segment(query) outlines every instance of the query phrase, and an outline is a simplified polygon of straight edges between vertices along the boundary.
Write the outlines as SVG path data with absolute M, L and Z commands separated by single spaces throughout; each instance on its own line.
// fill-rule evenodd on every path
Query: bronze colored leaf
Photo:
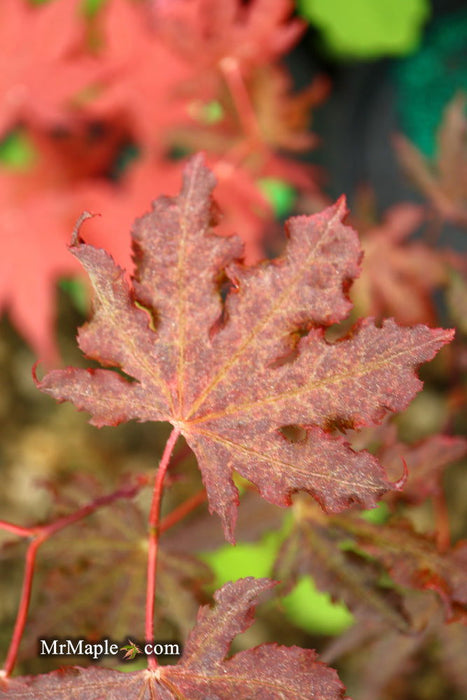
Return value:
M 231 478 L 234 470 L 257 486 L 262 496 L 276 505 L 290 505 L 292 493 L 303 489 L 313 495 L 327 511 L 341 511 L 356 503 L 369 508 L 391 487 L 378 460 L 367 452 L 354 452 L 343 437 L 330 434 L 336 427 L 358 428 L 379 423 L 388 412 L 404 409 L 422 385 L 413 370 L 452 338 L 452 331 L 430 329 L 421 325 L 401 329 L 390 319 L 378 328 L 371 319 L 360 321 L 346 338 L 332 344 L 325 339 L 325 327 L 344 319 L 351 309 L 346 290 L 359 271 L 360 250 L 356 232 L 341 222 L 346 213 L 344 198 L 317 215 L 291 218 L 286 227 L 289 240 L 286 252 L 278 259 L 247 268 L 238 260 L 242 250 L 239 239 L 216 236 L 212 229 L 219 215 L 210 197 L 215 182 L 199 155 L 188 165 L 181 194 L 175 198 L 160 197 L 153 205 L 153 212 L 137 220 L 132 232 L 136 270 L 131 290 L 110 256 L 75 237 L 70 248 L 89 274 L 95 290 L 94 317 L 79 332 L 79 345 L 87 356 L 128 375 L 108 369 L 67 369 L 50 371 L 37 386 L 60 401 L 69 400 L 92 415 L 93 425 L 115 425 L 125 420 L 168 421 L 182 433 L 195 454 L 206 486 L 210 508 L 221 516 L 227 539 L 232 540 L 239 494 Z M 302 426 L 303 440 L 291 441 L 280 430 L 286 426 Z M 227 276 L 231 286 L 224 302 L 219 288 Z

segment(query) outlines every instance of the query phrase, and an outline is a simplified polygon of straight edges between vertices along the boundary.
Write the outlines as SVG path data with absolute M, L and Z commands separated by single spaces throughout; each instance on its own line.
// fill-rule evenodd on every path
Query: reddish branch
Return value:
M 40 546 L 56 532 L 86 517 L 100 508 L 108 505 L 122 498 L 131 498 L 136 495 L 142 486 L 146 484 L 146 479 L 143 477 L 135 484 L 121 488 L 110 494 L 97 498 L 92 502 L 78 509 L 72 513 L 48 524 L 29 527 L 22 527 L 0 520 L 0 528 L 17 535 L 32 538 L 26 554 L 26 561 L 19 607 L 12 637 L 6 660 L 3 669 L 2 676 L 9 676 L 14 668 L 28 613 L 37 552 Z
M 206 490 L 204 488 L 194 494 L 178 506 L 169 514 L 160 521 L 159 532 L 162 533 L 169 529 L 185 517 L 193 510 L 207 500 Z

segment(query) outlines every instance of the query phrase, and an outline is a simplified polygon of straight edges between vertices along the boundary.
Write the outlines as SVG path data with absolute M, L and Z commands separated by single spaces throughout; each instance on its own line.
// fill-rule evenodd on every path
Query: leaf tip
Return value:
M 403 473 L 401 477 L 399 479 L 392 483 L 392 486 L 394 490 L 398 491 L 402 491 L 407 481 L 408 477 L 408 467 L 406 462 L 404 458 L 402 456 L 401 458 L 403 465 Z
M 342 220 L 349 212 L 349 210 L 347 206 L 347 199 L 345 194 L 342 194 L 336 201 L 335 205 L 336 211 L 339 215 Z
M 34 384 L 35 384 L 36 388 L 40 388 L 41 384 L 41 379 L 40 381 L 37 375 L 37 370 L 39 363 L 40 365 L 41 360 L 37 360 L 33 365 L 31 369 L 32 376 Z
M 451 343 L 455 336 L 456 332 L 453 328 L 448 329 L 440 328 L 435 328 L 431 330 L 430 328 L 433 340 L 436 342 L 437 346 L 435 353 L 439 351 L 442 347 Z
M 83 243 L 83 239 L 81 238 L 79 234 L 81 227 L 85 220 L 96 217 L 102 215 L 99 213 L 92 213 L 86 210 L 85 209 L 79 217 L 74 227 L 71 238 L 70 247 L 73 248 L 78 246 Z
M 185 166 L 184 171 L 183 179 L 186 180 L 200 176 L 207 176 L 215 182 L 216 179 L 214 174 L 211 169 L 206 166 L 206 157 L 204 152 L 200 151 L 189 158 Z

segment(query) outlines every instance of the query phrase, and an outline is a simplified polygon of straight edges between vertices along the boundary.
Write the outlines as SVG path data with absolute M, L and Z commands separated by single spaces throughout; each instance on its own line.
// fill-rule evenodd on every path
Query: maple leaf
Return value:
M 421 696 L 416 691 L 418 678 L 426 679 L 426 665 L 419 669 L 420 659 L 424 650 L 435 642 L 434 633 L 439 627 L 440 622 L 436 607 L 431 604 L 431 600 L 418 601 L 418 607 L 424 606 L 425 611 L 423 625 L 419 631 L 414 631 L 410 634 L 404 634 L 394 629 L 380 627 L 377 634 L 372 630 L 373 634 L 366 644 L 361 644 L 357 652 L 357 671 L 365 681 L 361 683 L 359 696 L 364 700 L 371 700 L 378 698 L 389 700 L 395 696 L 405 698 Z M 416 612 L 412 608 L 411 615 Z
M 181 432 L 198 459 L 211 508 L 221 516 L 227 538 L 232 541 L 239 494 L 232 480 L 233 469 L 257 486 L 262 496 L 278 505 L 290 505 L 292 492 L 306 490 L 326 509 L 339 512 L 355 502 L 370 508 L 390 486 L 378 461 L 367 452 L 354 453 L 343 437 L 331 435 L 332 429 L 378 423 L 388 412 L 404 409 L 422 384 L 412 371 L 452 338 L 453 332 L 422 327 L 402 328 L 387 320 L 380 329 L 370 320 L 361 321 L 346 338 L 331 345 L 324 337 L 324 326 L 343 320 L 351 308 L 345 292 L 358 271 L 360 252 L 356 233 L 341 222 L 346 210 L 343 200 L 313 217 L 296 217 L 288 222 L 289 247 L 281 258 L 249 268 L 234 260 L 242 253 L 238 238 L 220 238 L 211 230 L 217 216 L 210 197 L 215 181 L 198 156 L 187 168 L 180 197 L 157 199 L 150 214 L 137 220 L 132 232 L 136 269 L 131 292 L 118 268 L 107 253 L 73 239 L 72 250 L 89 274 L 95 289 L 95 317 L 79 331 L 78 341 L 84 353 L 108 366 L 120 367 L 130 380 L 110 369 L 67 369 L 50 371 L 37 386 L 60 401 L 71 400 L 78 409 L 90 412 L 94 426 L 113 425 L 132 419 L 170 422 Z M 281 427 L 300 424 L 305 430 L 305 439 L 294 443 L 281 434 Z M 224 270 L 232 284 L 223 306 L 220 290 Z
M 252 133 L 248 133 L 239 106 L 232 104 L 233 98 L 232 91 L 224 87 L 217 92 L 216 100 L 220 113 L 218 120 L 213 123 L 206 119 L 206 102 L 194 99 L 190 104 L 190 110 L 198 124 L 187 124 L 172 130 L 171 137 L 177 143 L 186 144 L 191 151 L 202 150 L 230 155 L 233 163 L 242 153 L 253 171 L 257 171 L 262 162 L 267 160 L 271 149 L 299 152 L 309 149 L 316 144 L 316 137 L 309 131 L 310 109 L 323 101 L 328 91 L 328 81 L 319 75 L 308 87 L 296 94 L 292 94 L 290 75 L 281 67 L 273 64 L 256 68 L 248 81 L 244 81 L 244 88 L 250 102 L 254 121 L 250 126 Z M 291 160 L 299 169 L 304 170 L 303 165 Z
M 216 606 L 212 609 L 207 606 L 200 609 L 197 623 L 187 641 L 182 657 L 177 665 L 160 667 L 154 671 L 149 670 L 125 673 L 95 668 L 88 669 L 72 668 L 40 676 L 17 678 L 5 682 L 5 693 L 0 689 L 0 697 L 45 698 L 84 698 L 91 700 L 102 698 L 138 698 L 142 700 L 168 700 L 185 697 L 195 700 L 241 698 L 307 700 L 311 697 L 317 700 L 338 700 L 344 697 L 344 688 L 337 677 L 337 673 L 318 661 L 315 651 L 268 644 L 240 652 L 226 660 L 230 645 L 234 637 L 249 627 L 253 620 L 253 608 L 260 595 L 276 584 L 268 580 L 247 578 L 227 584 L 215 593 Z
M 97 18 L 100 31 L 100 45 L 99 58 L 102 69 L 100 89 L 87 107 L 96 116 L 127 116 L 139 142 L 164 150 L 167 145 L 164 141 L 164 130 L 181 120 L 187 121 L 186 97 L 179 87 L 191 74 L 191 68 L 160 40 L 153 25 L 139 6 L 126 0 L 112 0 L 102 8 Z
M 460 698 L 466 685 L 462 659 L 465 655 L 466 626 L 458 623 L 444 624 L 442 614 L 434 596 L 412 594 L 405 598 L 410 611 L 410 617 L 417 622 L 409 635 L 388 626 L 363 619 L 334 641 L 321 657 L 328 663 L 334 663 L 336 659 L 350 653 L 353 672 L 361 679 L 358 696 L 367 700 L 378 698 L 390 700 L 396 696 L 402 698 L 420 697 L 426 684 L 427 672 L 435 680 L 436 689 L 432 697 L 446 697 L 455 685 L 460 689 Z M 446 679 L 443 684 L 439 668 L 440 662 L 445 672 Z
M 109 635 L 116 639 L 124 639 L 130 630 L 135 637 L 144 637 L 144 629 L 140 613 L 144 609 L 147 562 L 147 521 L 137 503 L 114 503 L 111 509 L 99 510 L 87 519 L 65 529 L 44 545 L 40 562 L 43 583 L 39 603 L 34 606 L 26 629 L 22 652 L 23 656 L 32 656 L 37 652 L 37 636 L 73 636 L 80 635 L 93 638 Z M 207 599 L 201 588 L 212 580 L 208 566 L 186 552 L 173 552 L 163 544 L 159 553 L 157 598 L 159 635 L 176 633 L 185 637 L 193 625 L 199 605 Z M 65 489 L 70 492 L 70 499 L 65 500 L 67 508 L 63 509 L 63 492 L 60 497 L 61 510 L 65 514 L 76 507 L 76 496 L 80 506 L 85 494 L 85 502 L 100 495 L 102 490 L 95 480 L 81 476 L 72 479 Z
M 433 537 L 416 532 L 409 521 L 393 518 L 389 522 L 376 524 L 369 522 L 358 513 L 326 515 L 308 498 L 302 496 L 293 503 L 293 525 L 290 533 L 283 543 L 274 566 L 273 575 L 283 581 L 283 591 L 287 593 L 302 575 L 311 575 L 319 588 L 347 605 L 362 622 L 385 626 L 407 633 L 408 628 L 415 629 L 415 624 L 407 613 L 406 598 L 410 590 L 435 591 L 439 597 L 439 606 L 447 622 L 463 615 L 467 601 L 467 588 L 463 574 L 467 553 L 467 543 L 461 540 L 453 548 L 440 552 Z M 433 470 L 438 473 L 443 461 L 434 451 L 444 443 L 452 460 L 466 449 L 465 441 L 433 436 L 434 444 L 430 446 L 430 439 L 413 448 L 413 456 L 422 458 L 431 450 L 438 463 Z M 424 499 L 432 488 L 430 483 L 423 489 L 423 482 L 419 481 Z M 388 574 L 399 586 L 388 585 Z M 423 499 L 412 499 L 417 503 Z
M 310 109 L 323 102 L 329 91 L 329 82 L 324 76 L 317 76 L 309 86 L 296 94 L 291 94 L 291 76 L 280 67 L 275 65 L 269 65 L 263 67 L 252 75 L 250 88 L 260 131 L 265 142 L 277 149 L 283 149 L 296 152 L 306 150 L 315 145 L 316 137 L 310 133 Z
M 408 204 L 402 204 L 393 207 L 386 212 L 382 222 L 378 224 L 357 225 L 361 238 L 364 255 L 361 275 L 352 289 L 352 298 L 359 313 L 374 315 L 378 317 L 390 315 L 402 324 L 409 325 L 421 322 L 432 323 L 436 317 L 430 296 L 433 290 L 444 282 L 446 278 L 445 265 L 439 252 L 432 250 L 422 242 L 410 242 L 406 240 L 416 229 L 422 221 L 423 213 L 420 207 Z M 360 223 L 358 216 L 356 221 Z
M 77 211 L 82 210 L 86 203 L 99 203 L 98 194 L 102 189 L 101 181 L 75 171 L 63 154 L 59 138 L 57 143 L 36 132 L 29 132 L 35 153 L 34 163 L 26 171 L 0 170 L 0 241 L 2 248 L 0 263 L 0 310 L 9 312 L 11 321 L 40 357 L 49 365 L 56 364 L 58 357 L 55 341 L 55 283 L 60 276 L 81 274 L 80 266 L 65 251 L 67 232 L 73 229 Z M 90 233 L 92 241 L 98 245 L 105 245 L 120 264 L 131 267 L 129 233 L 118 228 L 111 232 L 96 227 Z M 80 168 L 92 170 L 102 164 L 100 158 L 92 157 L 89 164 L 83 154 Z M 83 134 L 77 133 L 75 144 L 85 138 Z M 107 147 L 102 148 L 102 158 L 107 157 Z
M 62 0 L 58 2 L 49 2 L 39 7 L 34 7 L 26 0 L 3 0 L 0 9 L 0 44 L 2 48 L 0 59 L 0 134 L 4 134 L 20 120 L 32 121 L 51 126 L 69 121 L 73 113 L 70 102 L 97 77 L 97 67 L 91 57 L 78 53 L 83 44 L 84 26 L 79 20 L 80 0 Z
M 59 193 L 54 189 L 39 189 L 34 185 L 35 173 L 26 181 L 22 174 L 6 174 L 0 173 L 0 239 L 2 250 L 0 261 L 0 311 L 8 310 L 12 321 L 32 346 L 49 365 L 57 362 L 58 357 L 54 340 L 55 293 L 54 282 L 59 276 L 79 272 L 79 267 L 63 253 L 66 239 L 66 229 L 72 227 L 77 202 L 73 191 Z
M 467 119 L 465 115 L 466 97 L 460 93 L 453 98 L 446 108 L 438 134 L 438 145 L 435 163 L 428 162 L 421 152 L 409 141 L 399 134 L 395 140 L 395 145 L 400 162 L 419 189 L 429 200 L 442 219 L 463 225 L 467 225 L 467 191 L 466 187 L 467 177 Z
M 439 595 L 444 607 L 445 618 L 449 621 L 455 619 L 456 615 L 465 615 L 467 603 L 467 584 L 464 573 L 467 560 L 467 541 L 460 541 L 450 550 L 444 553 L 439 552 L 433 539 L 426 535 L 415 532 L 410 522 L 402 520 L 391 522 L 383 526 L 377 525 L 355 517 L 343 514 L 336 517 L 335 525 L 342 527 L 346 534 L 352 536 L 359 550 L 377 558 L 387 569 L 395 582 L 405 587 L 423 590 L 433 590 Z
M 300 20 L 290 17 L 293 11 L 293 3 L 289 0 L 256 0 L 247 4 L 237 0 L 226 0 L 220 3 L 215 0 L 173 0 L 169 3 L 164 0 L 151 0 L 152 11 L 161 37 L 191 65 L 195 65 L 199 77 L 202 81 L 219 79 L 222 62 L 226 60 L 235 61 L 246 79 L 254 67 L 270 63 L 286 52 L 298 39 L 305 27 L 304 23 Z
M 401 595 L 386 585 L 381 584 L 384 567 L 376 560 L 372 561 L 342 547 L 343 542 L 349 543 L 349 534 L 343 529 L 339 529 L 339 520 L 333 521 L 304 500 L 297 501 L 294 505 L 294 524 L 291 532 L 280 548 L 273 571 L 273 575 L 284 582 L 283 593 L 287 593 L 298 581 L 299 577 L 309 574 L 320 590 L 328 593 L 336 600 L 344 602 L 354 614 L 366 620 L 372 619 L 378 622 L 383 621 L 392 628 L 406 632 L 409 628 L 409 621 Z

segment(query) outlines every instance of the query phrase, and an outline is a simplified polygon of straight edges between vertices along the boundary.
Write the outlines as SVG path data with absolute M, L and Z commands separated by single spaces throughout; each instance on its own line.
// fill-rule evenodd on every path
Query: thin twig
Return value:
M 181 520 L 193 510 L 204 502 L 207 498 L 206 490 L 204 488 L 190 497 L 184 502 L 177 506 L 174 510 L 161 520 L 158 532 L 163 533 Z

